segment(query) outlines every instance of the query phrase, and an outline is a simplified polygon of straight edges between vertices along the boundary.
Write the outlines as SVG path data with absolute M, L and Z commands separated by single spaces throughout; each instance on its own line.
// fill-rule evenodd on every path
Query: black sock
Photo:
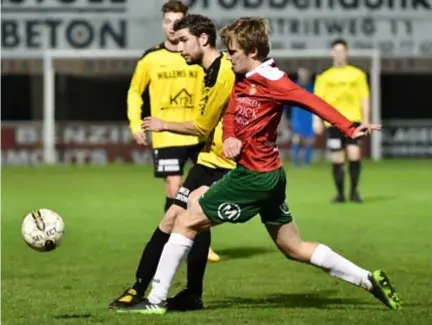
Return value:
M 333 177 L 335 185 L 337 190 L 338 196 L 344 197 L 344 173 L 343 164 L 333 163 Z
M 174 198 L 172 198 L 166 197 L 165 205 L 164 210 L 165 213 L 174 202 Z
M 350 161 L 349 164 L 349 168 L 351 184 L 351 193 L 353 193 L 357 191 L 357 188 L 359 180 L 361 169 L 361 165 L 360 161 Z
M 190 292 L 199 297 L 201 297 L 203 292 L 203 281 L 208 257 L 208 253 L 210 246 L 211 240 L 211 236 L 210 231 L 205 231 L 198 234 L 195 239 L 194 243 L 188 256 L 187 273 L 187 287 Z
M 136 272 L 136 282 L 133 288 L 137 291 L 138 295 L 142 296 L 145 292 L 156 271 L 164 246 L 168 240 L 170 235 L 161 231 L 158 227 L 154 232 L 152 236 L 147 244 L 144 249 Z

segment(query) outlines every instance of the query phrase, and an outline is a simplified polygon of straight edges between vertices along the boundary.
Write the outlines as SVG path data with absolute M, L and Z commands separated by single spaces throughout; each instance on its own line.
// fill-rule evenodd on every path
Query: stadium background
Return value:
M 244 226 L 228 225 L 213 229 L 212 246 L 221 256 L 223 262 L 208 265 L 206 273 L 204 300 L 207 307 L 204 311 L 168 314 L 163 317 L 120 315 L 108 310 L 106 305 L 131 284 L 142 248 L 161 219 L 164 200 L 163 183 L 154 177 L 150 161 L 150 152 L 134 145 L 127 125 L 125 96 L 135 60 L 56 60 L 56 94 L 57 146 L 60 161 L 87 165 L 33 166 L 42 163 L 42 144 L 41 129 L 43 114 L 42 52 L 44 36 L 51 48 L 104 50 L 111 49 L 133 49 L 141 52 L 162 40 L 160 0 L 2 0 L 2 79 L 1 260 L 2 300 L 1 323 L 9 325 L 51 324 L 55 325 L 138 324 L 161 325 L 183 324 L 232 325 L 337 325 L 341 324 L 432 325 L 431 298 L 431 159 L 416 159 L 432 156 L 432 108 L 430 102 L 432 79 L 432 0 L 385 1 L 381 0 L 191 0 L 192 11 L 212 16 L 219 25 L 240 15 L 259 15 L 268 17 L 272 23 L 274 48 L 326 48 L 335 37 L 344 36 L 355 47 L 378 46 L 382 54 L 381 92 L 384 150 L 384 156 L 404 158 L 364 163 L 360 188 L 365 204 L 330 205 L 329 201 L 334 192 L 329 162 L 318 162 L 311 168 L 294 168 L 286 162 L 288 203 L 304 238 L 324 242 L 365 268 L 382 268 L 388 272 L 402 297 L 404 308 L 401 312 L 391 312 L 365 292 L 326 275 L 319 270 L 287 261 L 276 249 L 257 218 Z M 50 208 L 61 214 L 66 224 L 66 234 L 61 247 L 48 254 L 36 253 L 26 246 L 20 235 L 22 216 L 36 208 Z M 317 72 L 329 65 L 331 60 L 302 58 L 280 62 L 292 76 L 299 62 Z M 174 283 L 171 294 L 183 288 L 186 271 L 182 268 Z M 289 147 L 290 134 L 283 128 L 280 140 L 283 147 Z M 106 164 L 118 160 L 132 161 L 136 164 Z M 316 154 L 322 154 L 323 141 L 319 139 Z M 368 62 L 354 61 L 366 67 Z M 103 165 L 89 167 L 89 162 Z
M 263 0 L 194 0 L 190 2 L 192 12 L 210 15 L 221 25 L 241 15 L 260 15 L 269 17 L 273 32 L 273 48 L 290 48 L 325 49 L 334 38 L 341 36 L 346 38 L 353 48 L 380 48 L 382 57 L 381 86 L 381 116 L 384 122 L 383 141 L 383 157 L 432 157 L 432 111 L 430 107 L 430 92 L 432 81 L 432 3 L 428 0 L 414 0 L 397 3 L 382 1 L 327 1 L 315 2 Z M 87 0 L 70 1 L 2 1 L 2 165 L 41 164 L 41 123 L 43 112 L 42 54 L 45 46 L 56 49 L 90 49 L 103 51 L 107 49 L 125 49 L 144 50 L 160 42 L 163 38 L 160 26 L 160 1 L 118 0 L 93 1 Z M 56 60 L 56 92 L 57 148 L 60 161 L 82 163 L 101 163 L 127 161 L 138 163 L 148 163 L 151 156 L 148 151 L 135 146 L 127 129 L 125 96 L 135 60 L 131 59 L 78 59 Z M 330 64 L 330 59 L 292 58 L 278 62 L 294 78 L 297 65 L 307 66 L 316 74 Z M 289 148 L 290 132 L 283 126 L 280 143 L 283 148 Z M 352 60 L 353 63 L 368 70 L 369 60 Z M 324 140 L 318 138 L 316 154 L 320 155 L 324 146 Z

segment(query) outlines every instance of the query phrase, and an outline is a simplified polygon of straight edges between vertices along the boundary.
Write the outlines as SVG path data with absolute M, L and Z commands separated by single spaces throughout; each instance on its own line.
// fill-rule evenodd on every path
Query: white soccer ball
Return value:
M 27 245 L 33 249 L 40 252 L 48 252 L 53 250 L 60 245 L 64 235 L 65 227 L 62 217 L 54 211 L 47 209 L 38 209 L 26 215 L 22 223 L 22 236 Z

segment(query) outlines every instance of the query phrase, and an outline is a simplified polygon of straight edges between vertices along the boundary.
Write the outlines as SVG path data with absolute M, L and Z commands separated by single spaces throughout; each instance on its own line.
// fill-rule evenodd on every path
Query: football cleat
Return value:
M 360 195 L 357 191 L 355 191 L 351 193 L 350 197 L 350 201 L 352 202 L 359 203 L 363 203 L 363 200 Z
M 165 314 L 167 310 L 165 302 L 161 302 L 157 304 L 150 303 L 148 299 L 145 299 L 140 303 L 130 307 L 126 307 L 118 308 L 117 311 L 119 313 L 129 313 L 150 314 L 148 315 L 154 314 L 161 315 Z
M 211 248 L 209 248 L 208 257 L 208 261 L 213 262 L 219 262 L 221 259 L 219 255 L 214 252 Z
M 334 197 L 331 202 L 334 203 L 345 203 L 346 201 L 345 197 L 340 195 L 338 195 Z
M 398 294 L 395 289 L 391 284 L 389 279 L 385 272 L 380 270 L 375 270 L 369 275 L 369 279 L 372 284 L 372 288 L 370 291 L 374 296 L 391 309 L 401 309 L 401 300 Z
M 188 289 L 184 289 L 177 294 L 173 297 L 167 300 L 167 307 L 169 311 L 188 311 L 204 309 L 204 305 L 201 297 L 197 296 L 189 291 Z
M 109 308 L 114 309 L 116 308 L 131 307 L 143 302 L 143 298 L 138 295 L 136 290 L 132 288 L 129 288 L 121 295 L 109 304 Z

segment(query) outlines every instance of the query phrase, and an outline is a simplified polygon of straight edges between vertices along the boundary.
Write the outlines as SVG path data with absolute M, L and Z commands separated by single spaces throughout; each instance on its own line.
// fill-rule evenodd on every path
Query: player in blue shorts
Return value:
M 293 135 L 292 139 L 291 156 L 294 165 L 300 165 L 300 155 L 301 147 L 303 144 L 304 150 L 303 160 L 306 165 L 311 165 L 314 141 L 313 120 L 312 113 L 294 105 L 291 109 L 291 127 Z M 310 72 L 304 68 L 298 68 L 298 77 L 297 84 L 312 94 L 314 90 L 314 84 L 313 84 Z

